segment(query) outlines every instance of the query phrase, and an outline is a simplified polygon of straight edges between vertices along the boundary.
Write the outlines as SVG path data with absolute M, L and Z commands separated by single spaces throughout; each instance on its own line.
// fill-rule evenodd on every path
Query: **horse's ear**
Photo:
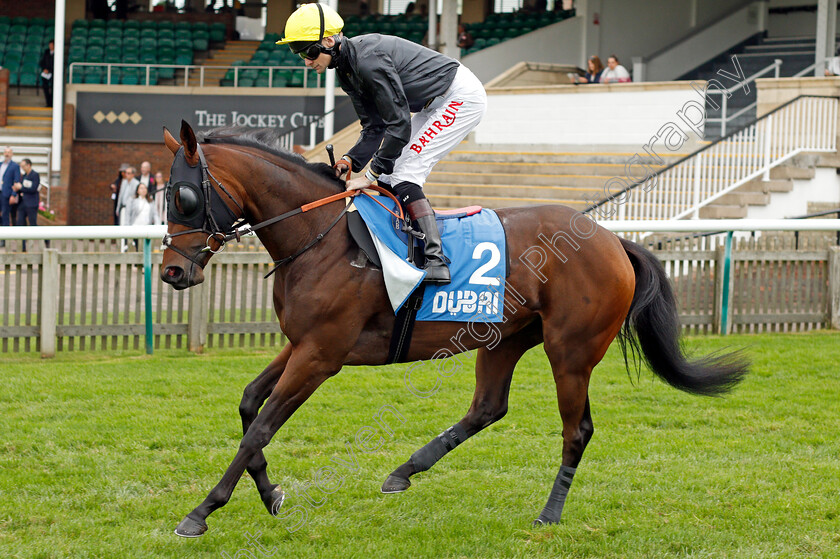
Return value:
M 199 164 L 199 159 L 197 153 L 197 140 L 194 132 L 190 125 L 184 120 L 182 121 L 180 132 L 181 142 L 183 144 L 185 157 L 188 163 L 193 166 Z
M 180 143 L 177 141 L 166 127 L 163 127 L 164 142 L 166 146 L 173 154 L 177 154 L 177 152 L 180 147 Z

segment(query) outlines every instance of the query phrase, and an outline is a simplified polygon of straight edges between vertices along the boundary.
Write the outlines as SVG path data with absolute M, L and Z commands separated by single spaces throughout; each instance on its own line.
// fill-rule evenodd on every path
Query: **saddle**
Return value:
M 382 264 L 376 249 L 369 230 L 359 212 L 353 211 L 347 214 L 348 229 L 353 240 L 364 254 L 369 262 L 376 268 L 382 269 Z M 482 206 L 474 205 L 461 208 L 445 210 L 435 210 L 436 219 L 440 230 L 442 220 L 467 217 L 478 213 L 482 210 Z M 420 269 L 424 263 L 424 251 L 419 238 L 411 234 L 405 235 L 407 250 L 407 258 Z M 411 244 L 406 241 L 413 240 Z

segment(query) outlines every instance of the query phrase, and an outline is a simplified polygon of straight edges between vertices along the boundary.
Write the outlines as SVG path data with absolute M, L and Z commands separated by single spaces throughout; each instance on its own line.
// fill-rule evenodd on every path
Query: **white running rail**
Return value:
M 743 128 L 722 138 L 669 166 L 647 179 L 620 192 L 614 193 L 586 211 L 601 220 L 661 220 L 697 218 L 700 208 L 759 177 L 769 181 L 771 169 L 803 152 L 836 152 L 838 97 L 799 96 Z

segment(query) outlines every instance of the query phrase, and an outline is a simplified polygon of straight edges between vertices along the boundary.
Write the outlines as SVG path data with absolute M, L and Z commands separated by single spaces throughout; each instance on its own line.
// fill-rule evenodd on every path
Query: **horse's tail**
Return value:
M 689 362 L 680 343 L 680 326 L 675 297 L 664 268 L 653 254 L 633 242 L 621 238 L 621 243 L 633 266 L 636 280 L 634 296 L 623 327 L 618 336 L 625 362 L 629 373 L 628 346 L 637 366 L 641 356 L 655 374 L 674 387 L 690 393 L 705 395 L 719 395 L 727 392 L 744 378 L 750 362 L 739 352 L 711 355 Z

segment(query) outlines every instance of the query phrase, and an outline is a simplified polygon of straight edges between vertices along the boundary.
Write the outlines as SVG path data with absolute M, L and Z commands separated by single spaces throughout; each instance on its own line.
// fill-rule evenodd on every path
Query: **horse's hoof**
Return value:
M 188 516 L 187 515 L 179 524 L 176 528 L 174 533 L 177 535 L 182 537 L 193 538 L 201 536 L 208 528 L 206 523 L 202 521 L 200 522 L 193 519 Z
M 542 527 L 551 525 L 557 523 L 547 519 L 537 518 L 532 523 L 532 527 Z
M 406 490 L 411 486 L 411 482 L 408 479 L 398 475 L 391 474 L 386 480 L 381 488 L 381 492 L 384 494 L 388 494 L 404 492 Z
M 274 485 L 271 492 L 266 496 L 262 498 L 263 503 L 271 515 L 276 516 L 279 510 L 282 506 L 286 496 L 285 492 L 280 489 L 279 485 Z

